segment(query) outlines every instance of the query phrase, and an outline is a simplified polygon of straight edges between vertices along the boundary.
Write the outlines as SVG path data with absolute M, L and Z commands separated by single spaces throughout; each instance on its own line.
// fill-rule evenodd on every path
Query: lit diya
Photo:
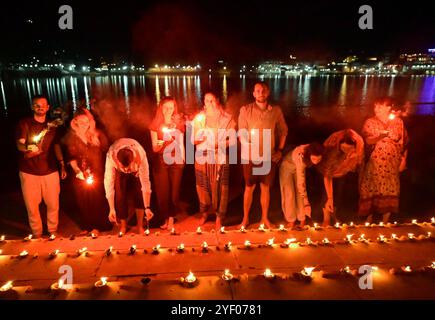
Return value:
M 434 224 L 435 224 L 435 217 L 432 217 L 431 219 L 431 223 Z
M 0 292 L 6 292 L 12 289 L 13 289 L 13 281 L 9 281 L 7 282 L 1 287 L 0 288 Z
M 408 273 L 412 272 L 412 270 L 411 266 L 407 265 L 406 266 L 402 266 L 401 269 L 402 271 Z
M 283 232 L 287 231 L 287 230 L 283 224 L 280 224 L 279 227 L 279 231 Z
M 134 244 L 130 247 L 129 251 L 131 255 L 134 255 L 135 254 L 137 250 L 137 246 Z
M 185 277 L 180 278 L 180 282 L 185 285 L 189 286 L 193 286 L 197 281 L 197 279 L 195 275 L 190 271 L 188 275 Z
M 107 281 L 108 278 L 106 277 L 101 277 L 100 280 L 96 281 L 94 285 L 97 288 L 104 287 L 106 286 L 108 282 Z
M 329 239 L 328 238 L 324 238 L 322 241 L 323 244 L 326 245 L 330 245 L 331 243 Z
M 271 279 L 275 278 L 275 276 L 272 272 L 271 269 L 268 268 L 264 271 L 263 276 L 267 279 Z
M 417 219 L 413 219 L 412 222 L 412 224 L 417 225 L 418 224 Z
M 152 253 L 154 254 L 158 254 L 160 253 L 160 249 L 161 245 L 159 244 L 157 245 L 154 247 L 153 246 Z
M 145 235 L 148 236 L 150 235 L 150 230 L 148 229 L 147 228 L 144 232 Z
M 178 245 L 177 248 L 177 252 L 182 253 L 184 252 L 185 248 L 185 247 L 183 243 L 182 243 Z
M 259 231 L 264 232 L 266 231 L 265 226 L 264 224 L 260 224 L 259 228 L 258 229 Z
M 51 234 L 49 238 L 49 241 L 52 241 L 56 239 L 56 236 L 53 234 Z
M 64 281 L 63 279 L 59 279 L 58 281 L 54 283 L 50 286 L 51 290 L 55 291 L 64 290 L 66 289 L 64 285 Z
M 246 233 L 247 232 L 246 228 L 242 225 L 240 229 L 238 230 L 242 233 Z
M 202 230 L 201 227 L 199 227 L 196 229 L 196 233 L 199 235 L 202 234 Z
M 408 236 L 409 240 L 415 240 L 415 237 L 413 233 L 408 233 Z
M 6 238 L 5 239 L 5 235 L 1 235 L 3 236 L 0 236 L 0 242 L 4 242 Z
M 222 234 L 226 233 L 225 228 L 223 225 L 220 229 L 220 233 Z
M 113 246 L 110 246 L 105 252 L 106 256 L 110 256 L 111 255 L 113 250 Z
M 31 235 L 30 233 L 28 236 L 24 238 L 24 242 L 25 240 L 26 242 L 31 240 L 33 237 L 32 233 Z
M 340 229 L 340 223 L 336 222 L 338 223 L 335 223 L 334 227 L 337 229 Z
M 28 251 L 24 250 L 21 252 L 20 251 L 19 257 L 22 258 L 27 257 L 29 255 Z
M 208 252 L 208 246 L 207 242 L 204 241 L 201 246 L 202 246 L 202 251 L 204 252 Z
M 348 243 L 352 243 L 352 240 L 353 234 L 347 234 L 346 236 L 346 240 Z
M 286 248 L 291 247 L 289 246 L 297 240 L 294 238 L 289 238 L 285 240 L 286 241 L 282 243 L 281 246 L 282 248 Z
M 118 235 L 118 237 L 123 237 L 124 233 L 123 232 L 119 232 Z
M 84 247 L 78 250 L 77 251 L 77 255 L 79 256 L 83 254 L 86 254 L 87 253 L 87 249 L 88 248 Z
M 244 245 L 246 249 L 250 249 L 251 247 L 251 242 L 248 240 L 247 239 L 244 243 Z
M 222 279 L 226 281 L 230 281 L 232 280 L 234 276 L 231 274 L 229 269 L 225 269 L 223 275 L 222 274 Z
M 49 254 L 49 258 L 53 259 L 54 258 L 58 255 L 60 251 L 57 249 L 53 251 Z
M 230 242 L 229 242 L 225 244 L 225 250 L 230 251 L 232 247 L 232 243 Z
M 274 238 L 270 238 L 272 239 L 268 239 L 266 243 L 267 246 L 272 247 L 273 247 L 274 243 Z
M 301 275 L 302 275 L 306 277 L 312 278 L 312 273 L 315 268 L 316 267 L 303 267 L 305 268 L 301 271 Z
M 383 243 L 387 242 L 387 240 L 385 236 L 381 234 L 380 234 L 378 238 L 376 239 L 380 242 Z

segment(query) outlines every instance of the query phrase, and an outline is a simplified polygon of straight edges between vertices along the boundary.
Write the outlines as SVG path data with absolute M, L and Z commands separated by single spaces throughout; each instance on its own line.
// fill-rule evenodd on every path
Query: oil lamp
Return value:
M 383 243 L 387 242 L 387 240 L 384 235 L 380 234 L 378 238 L 376 239 L 380 242 Z
M 324 238 L 322 241 L 323 244 L 327 245 L 331 244 L 331 243 L 328 238 Z
M 58 255 L 60 251 L 57 249 L 55 250 L 49 254 L 49 258 L 53 259 L 54 258 Z
M 402 271 L 408 273 L 412 272 L 412 268 L 408 265 L 406 266 L 402 266 L 401 269 Z
M 56 291 L 61 290 L 65 290 L 64 285 L 64 281 L 63 279 L 59 279 L 58 281 L 52 284 L 50 288 L 52 289 L 50 290 Z
M 279 227 L 279 231 L 283 232 L 287 231 L 286 230 L 283 224 L 280 224 Z
M 186 277 L 182 277 L 180 280 L 182 284 L 191 285 L 195 284 L 197 280 L 196 276 L 190 271 L 188 275 Z
M 413 233 L 408 233 L 408 236 L 409 240 L 415 240 L 415 237 Z
M 384 227 L 384 223 L 382 222 L 380 222 L 379 225 L 379 227 Z
M 159 244 L 157 244 L 154 248 L 153 246 L 152 253 L 154 254 L 158 254 L 160 253 L 160 249 L 161 245 Z
M 334 226 L 336 229 L 340 229 L 340 223 L 337 222 Z
M 412 222 L 412 224 L 417 225 L 418 224 L 417 219 L 413 219 Z
M 177 252 L 181 253 L 184 252 L 185 248 L 184 244 L 182 242 L 179 246 L 178 244 L 177 251 Z
M 222 274 L 222 279 L 226 281 L 231 281 L 233 279 L 233 275 L 231 274 L 229 269 L 225 269 L 223 275 Z
M 4 242 L 5 240 L 5 235 L 2 235 L 0 238 L 0 242 Z
M 137 250 L 137 247 L 134 243 L 130 248 L 129 250 L 131 255 L 134 255 L 135 254 Z
M 365 227 L 370 227 L 370 223 L 368 222 L 366 222 L 365 225 Z
M 312 245 L 313 244 L 312 240 L 308 237 L 306 240 L 306 244 L 308 245 Z
M 87 248 L 85 247 L 82 248 L 77 251 L 78 256 L 82 255 L 82 254 L 87 252 Z
M 355 226 L 354 223 L 355 222 L 350 222 L 350 225 L 349 226 L 353 228 Z
M 49 238 L 49 241 L 52 241 L 56 239 L 56 236 L 53 234 L 51 234 Z
M 198 235 L 202 234 L 202 230 L 200 226 L 198 226 L 197 230 L 196 228 L 196 232 Z
M 395 240 L 399 240 L 398 239 L 397 235 L 393 233 L 392 235 L 391 233 L 391 239 Z
M 171 228 L 170 234 L 173 235 L 177 234 L 176 233 L 175 228 Z
M 242 225 L 239 231 L 242 233 L 246 233 L 247 231 L 243 225 Z
M 430 265 L 430 268 L 435 269 L 435 262 L 431 262 L 433 263 Z
M 204 241 L 202 244 L 202 251 L 204 252 L 208 252 L 208 246 L 207 242 Z
M 266 231 L 265 226 L 264 224 L 260 224 L 259 228 L 257 229 L 260 231 L 265 232 Z
M 286 239 L 284 243 L 282 243 L 281 247 L 286 248 L 288 248 L 291 244 L 295 242 L 297 240 L 294 238 L 289 238 L 287 239 Z
M 230 242 L 229 242 L 225 244 L 225 250 L 230 251 L 232 247 L 232 243 Z
M 118 235 L 118 237 L 121 237 L 119 238 L 123 237 L 124 233 L 123 235 L 123 232 L 119 232 Z
M 312 273 L 315 268 L 316 267 L 304 267 L 304 269 L 300 272 L 303 277 L 310 278 L 311 280 L 312 276 Z
M 31 235 L 30 233 L 28 236 L 24 238 L 24 242 L 25 240 L 26 242 L 31 240 L 33 237 L 32 233 Z
M 341 272 L 347 274 L 351 274 L 352 272 L 349 266 L 344 267 L 342 270 L 341 268 Z
M 6 292 L 12 289 L 13 287 L 13 281 L 9 281 L 7 282 L 1 287 L 0 288 L 0 292 Z
M 97 288 L 103 287 L 107 285 L 107 279 L 109 278 L 105 277 L 101 277 L 100 280 L 96 281 L 94 285 Z
M 365 238 L 365 234 L 361 234 L 358 240 L 362 242 L 364 242 L 368 240 Z
M 271 269 L 267 268 L 267 270 L 266 268 L 263 274 L 266 279 L 272 279 L 276 276 L 272 273 Z
M 251 242 L 248 240 L 247 239 L 244 243 L 245 248 L 250 249 L 251 247 Z
M 19 257 L 23 258 L 27 256 L 28 256 L 29 252 L 28 254 L 28 251 L 24 250 L 21 252 L 20 251 Z
M 113 250 L 113 246 L 110 246 L 105 252 L 106 256 L 110 256 L 111 255 Z
M 274 243 L 274 238 L 270 238 L 272 239 L 268 239 L 266 243 L 267 246 L 272 247 L 273 247 Z
M 226 233 L 225 228 L 223 225 L 220 229 L 220 233 L 222 234 Z
M 95 239 L 99 236 L 95 233 L 91 233 L 91 238 L 93 239 Z
M 144 232 L 145 235 L 148 236 L 150 235 L 150 230 L 148 229 L 147 228 Z
M 353 234 L 347 234 L 346 237 L 346 241 L 350 243 L 352 242 L 352 240 Z

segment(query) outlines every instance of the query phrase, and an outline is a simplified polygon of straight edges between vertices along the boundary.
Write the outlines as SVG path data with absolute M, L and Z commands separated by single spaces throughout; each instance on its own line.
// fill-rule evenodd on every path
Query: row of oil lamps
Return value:
M 347 234 L 343 240 L 335 241 L 331 241 L 327 238 L 325 238 L 320 241 L 313 241 L 309 236 L 305 242 L 297 242 L 297 238 L 289 238 L 279 245 L 280 247 L 285 248 L 291 247 L 292 245 L 307 246 L 316 246 L 321 245 L 326 246 L 336 244 L 350 244 L 359 242 L 366 243 L 372 242 L 372 240 L 365 237 L 365 234 L 361 234 L 357 240 L 352 239 L 355 234 Z M 420 234 L 422 235 L 417 236 L 413 233 L 409 233 L 405 236 L 403 235 L 399 237 L 393 233 L 389 238 L 380 233 L 376 240 L 379 243 L 387 243 L 391 241 L 399 242 L 408 241 L 427 240 L 432 239 L 432 233 L 428 231 L 426 235 Z M 246 240 L 240 249 L 251 249 L 254 247 L 249 240 Z M 266 241 L 265 246 L 270 247 L 275 247 L 275 238 L 271 238 Z M 83 254 L 88 255 L 87 247 L 84 247 L 76 251 L 78 257 Z M 152 248 L 152 254 L 159 254 L 162 246 L 159 244 Z M 176 252 L 181 253 L 185 252 L 185 245 L 182 243 L 176 247 Z M 204 241 L 201 246 L 203 252 L 209 252 L 209 245 Z M 59 248 L 49 254 L 49 258 L 55 258 L 60 252 Z M 28 250 L 24 250 L 16 257 L 23 258 L 29 255 Z M 129 254 L 135 254 L 137 250 L 137 247 L 134 243 L 129 250 Z M 228 251 L 232 249 L 232 242 L 227 242 L 224 246 L 225 250 Z M 110 255 L 113 251 L 113 246 L 111 246 L 105 251 L 106 255 Z M 35 253 L 34 258 L 39 257 Z M 0 248 L 0 255 L 2 254 L 2 250 Z M 264 245 L 260 245 L 257 247 L 261 247 Z
M 362 226 L 367 227 L 396 227 L 401 226 L 410 225 L 409 223 L 401 224 L 396 223 L 398 222 L 384 224 L 382 221 L 378 224 L 371 224 L 367 222 Z M 333 227 L 337 229 L 348 228 L 354 228 L 361 227 L 360 225 L 356 225 L 351 221 L 349 225 L 345 224 L 341 224 L 337 222 Z M 416 218 L 411 221 L 411 225 L 426 225 L 428 224 L 435 225 L 435 217 L 432 217 L 430 223 L 428 222 L 419 223 Z M 266 232 L 267 230 L 264 224 L 260 224 L 257 231 Z M 288 230 L 282 223 L 277 230 L 283 232 L 287 232 Z M 316 230 L 321 230 L 323 227 L 318 224 L 319 223 L 314 223 L 312 228 Z M 239 232 L 245 233 L 249 231 L 244 226 L 243 225 L 239 230 Z M 29 235 L 22 240 L 28 241 L 32 240 L 33 235 Z M 219 231 L 219 232 L 223 234 L 228 232 L 222 226 Z M 202 234 L 203 230 L 199 226 L 196 231 L 197 234 Z M 6 240 L 5 234 L 0 237 L 0 242 L 5 242 Z M 174 227 L 170 232 L 171 235 L 176 235 L 177 233 Z M 52 234 L 48 240 L 52 241 L 55 240 L 56 236 Z M 95 239 L 95 238 L 99 237 L 95 233 L 91 233 L 91 237 Z M 146 229 L 144 232 L 145 235 L 150 235 L 150 230 Z M 121 237 L 125 234 L 119 231 L 118 236 Z
M 430 265 L 419 270 L 415 270 L 409 265 L 402 266 L 399 268 L 393 268 L 389 270 L 390 274 L 410 274 L 414 272 L 435 272 L 435 261 Z M 298 273 L 293 273 L 293 277 L 298 280 L 311 281 L 313 278 L 313 272 L 316 267 L 305 267 Z M 328 278 L 351 275 L 354 276 L 358 275 L 357 270 L 352 270 L 348 265 L 335 273 L 323 273 L 323 278 Z M 186 276 L 179 279 L 180 283 L 184 285 L 191 286 L 197 284 L 198 279 L 191 270 Z M 64 283 L 62 278 L 50 286 L 51 291 L 69 290 L 71 286 Z M 286 279 L 287 277 L 274 274 L 268 267 L 262 274 L 264 278 L 269 280 L 274 279 Z M 221 277 L 225 281 L 239 280 L 239 278 L 231 273 L 229 269 L 225 269 Z M 102 277 L 93 284 L 97 288 L 108 286 L 108 277 Z M 13 290 L 13 281 L 8 281 L 0 288 L 0 292 L 5 292 Z M 150 279 L 145 278 L 140 281 L 144 284 L 150 283 Z M 373 266 L 372 270 L 377 271 L 379 267 Z

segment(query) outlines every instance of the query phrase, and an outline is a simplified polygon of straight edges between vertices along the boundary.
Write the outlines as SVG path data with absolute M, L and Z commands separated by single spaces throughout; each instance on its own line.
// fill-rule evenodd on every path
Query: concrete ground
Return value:
M 434 225 L 430 223 L 411 224 L 383 227 L 367 227 L 363 226 L 321 229 L 308 228 L 302 231 L 280 231 L 276 229 L 264 232 L 258 231 L 258 223 L 251 225 L 247 233 L 240 233 L 235 227 L 227 227 L 225 235 L 215 231 L 213 221 L 207 222 L 200 235 L 195 232 L 198 216 L 180 217 L 176 236 L 167 232 L 152 228 L 149 237 L 131 232 L 119 238 L 116 233 L 101 235 L 95 239 L 88 237 L 59 237 L 52 241 L 46 238 L 26 242 L 22 240 L 10 240 L 0 243 L 0 285 L 12 279 L 15 287 L 11 291 L 0 293 L 0 299 L 228 299 L 270 299 L 274 300 L 301 299 L 435 299 L 435 270 L 427 268 L 435 261 Z M 339 270 L 348 265 L 352 271 L 363 265 L 371 265 L 380 268 L 373 275 L 373 290 L 360 290 L 359 285 L 359 276 L 340 274 Z M 49 286 L 60 278 L 59 267 L 64 265 L 71 266 L 73 273 L 73 288 L 67 291 L 50 291 Z M 294 273 L 298 273 L 305 267 L 315 267 L 312 282 L 301 281 Z M 187 274 L 193 272 L 198 280 L 193 287 L 181 285 L 179 279 Z M 349 233 L 356 239 L 362 234 L 372 242 L 347 244 L 342 241 Z M 328 237 L 332 245 L 304 245 L 308 236 L 314 243 Z M 220 279 L 224 269 L 228 269 L 238 279 L 228 282 Z M 380 244 L 376 239 L 381 234 L 389 238 L 394 233 L 399 239 Z M 108 286 L 96 289 L 93 284 L 101 277 L 108 277 Z M 278 276 L 272 280 L 265 279 L 262 275 L 267 267 Z M 296 243 L 285 249 L 279 245 L 289 238 L 296 238 Z M 184 253 L 178 253 L 175 249 L 181 242 L 186 246 Z M 160 253 L 156 255 L 150 251 L 158 244 L 162 245 Z M 201 246 L 205 240 L 209 246 L 209 252 L 202 252 Z M 76 251 L 86 246 L 88 254 L 77 255 Z M 56 249 L 60 250 L 59 254 L 51 260 L 48 255 Z M 248 250 L 244 247 L 245 240 L 250 240 L 253 249 Z M 266 241 L 274 237 L 274 247 L 266 247 Z M 408 273 L 401 271 L 401 267 L 410 265 L 412 272 Z M 23 258 L 16 257 L 25 249 L 30 254 Z M 104 252 L 113 245 L 113 253 L 109 257 Z M 129 252 L 133 244 L 138 247 L 134 255 Z M 232 248 L 228 252 L 224 247 L 231 240 Z M 389 273 L 392 268 L 399 270 L 399 274 Z M 413 233 L 416 239 L 409 240 L 408 233 Z M 140 283 L 145 277 L 150 282 L 146 284 Z

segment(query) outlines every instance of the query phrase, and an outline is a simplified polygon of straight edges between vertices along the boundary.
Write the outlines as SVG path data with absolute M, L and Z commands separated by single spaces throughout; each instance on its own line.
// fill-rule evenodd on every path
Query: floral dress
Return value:
M 366 157 L 367 161 L 362 171 L 360 178 L 360 192 L 359 215 L 364 216 L 370 215 L 376 213 L 381 214 L 398 212 L 400 188 L 399 168 L 407 139 L 407 134 L 403 122 L 400 118 L 389 120 L 385 123 L 375 117 L 367 119 L 363 127 L 363 136 L 366 142 Z M 374 144 L 368 144 L 366 139 L 376 139 L 385 130 L 389 131 L 388 136 L 379 140 Z

